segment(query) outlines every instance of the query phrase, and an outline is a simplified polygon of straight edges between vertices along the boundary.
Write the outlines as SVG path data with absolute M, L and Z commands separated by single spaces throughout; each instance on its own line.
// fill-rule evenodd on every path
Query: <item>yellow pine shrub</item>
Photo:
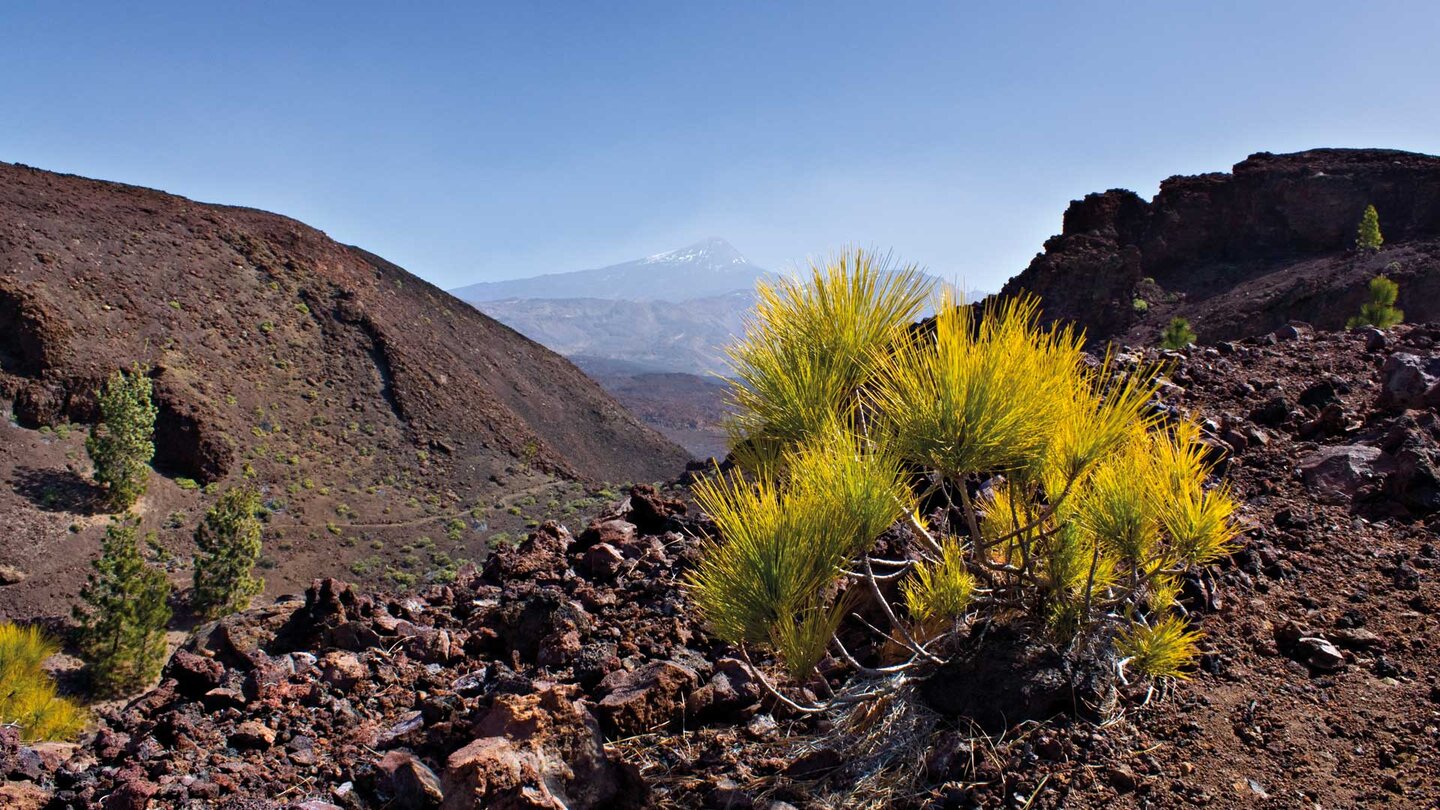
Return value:
M 1157 383 L 1157 368 L 1122 368 L 1111 356 L 1092 362 L 1082 353 L 1084 338 L 1070 327 L 1043 325 L 1037 300 L 1026 295 L 970 309 L 942 295 L 930 329 L 910 328 L 924 291 L 918 272 L 880 273 L 875 257 L 856 250 L 813 270 L 807 283 L 785 281 L 760 287 L 758 312 L 744 339 L 730 351 L 735 364 L 733 439 L 741 470 L 697 483 L 696 498 L 718 529 L 689 581 L 690 593 L 707 624 L 725 641 L 771 649 L 798 682 L 812 677 L 815 664 L 832 651 L 868 677 L 927 672 L 946 658 L 972 616 L 1032 617 L 1037 630 L 1070 640 L 1085 635 L 1113 638 L 1116 660 L 1152 678 L 1174 677 L 1195 660 L 1199 638 L 1173 610 L 1183 573 L 1227 553 L 1234 539 L 1234 503 L 1226 488 L 1207 486 L 1211 473 L 1194 423 L 1158 424 L 1149 408 Z M 872 627 L 879 647 L 907 658 L 876 669 L 859 665 L 834 634 L 847 615 L 877 597 L 890 629 Z M 914 541 L 899 559 L 874 559 L 870 553 L 877 537 L 903 519 Z M 939 498 L 948 504 L 932 532 L 914 506 Z M 898 579 L 898 592 L 881 587 Z
M 63 740 L 74 736 L 85 724 L 85 712 L 73 702 L 57 695 L 54 682 L 42 669 L 43 662 L 58 651 L 58 645 L 48 639 L 35 627 L 23 627 L 10 623 L 0 623 L 0 723 L 17 724 L 25 740 Z
M 737 458 L 751 470 L 768 470 L 780 453 L 821 431 L 839 415 L 850 415 L 867 374 L 866 357 L 891 343 L 919 316 L 930 290 L 926 277 L 915 266 L 893 267 L 888 257 L 864 250 L 852 250 L 811 268 L 807 278 L 785 278 L 758 287 L 755 313 L 746 326 L 746 338 L 729 349 L 729 363 L 736 383 L 729 394 L 736 416 L 729 428 Z

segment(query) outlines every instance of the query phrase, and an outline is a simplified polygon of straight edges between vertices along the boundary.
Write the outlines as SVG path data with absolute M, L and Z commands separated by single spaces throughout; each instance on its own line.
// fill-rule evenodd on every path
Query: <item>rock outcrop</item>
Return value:
M 1359 310 L 1368 278 L 1385 271 L 1401 283 L 1403 309 L 1416 322 L 1440 316 L 1440 157 L 1389 150 L 1319 149 L 1291 154 L 1258 153 L 1235 165 L 1231 173 L 1171 177 L 1149 203 L 1130 191 L 1112 190 L 1073 202 L 1065 213 L 1062 233 L 1045 242 L 1045 250 L 1003 288 L 1002 295 L 1027 290 L 1042 296 L 1046 316 L 1081 323 L 1092 339 L 1151 339 L 1174 314 L 1189 318 L 1204 342 L 1233 339 L 1269 331 L 1295 318 L 1334 329 Z M 1378 254 L 1356 254 L 1353 250 L 1359 217 L 1369 203 L 1377 207 L 1387 246 Z

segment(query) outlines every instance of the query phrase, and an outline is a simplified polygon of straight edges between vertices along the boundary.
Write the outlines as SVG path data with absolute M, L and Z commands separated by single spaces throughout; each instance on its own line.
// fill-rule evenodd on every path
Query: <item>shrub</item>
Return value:
M 1148 301 L 1142 298 L 1137 297 L 1132 300 L 1132 309 L 1136 314 L 1141 315 L 1148 313 L 1149 305 Z
M 729 361 L 736 384 L 730 387 L 730 398 L 736 417 L 727 425 L 737 457 L 754 465 L 774 456 L 781 448 L 798 443 L 824 430 L 835 415 L 850 410 L 865 374 L 866 359 L 874 350 L 893 341 L 921 312 L 929 287 L 923 274 L 914 266 L 894 268 L 888 257 L 857 249 L 839 254 L 822 265 L 812 266 L 808 279 L 787 279 L 758 285 L 755 314 L 746 326 L 745 338 L 729 349 Z
M 1367 205 L 1362 215 L 1357 231 L 1356 248 L 1363 252 L 1379 252 L 1384 240 L 1380 230 L 1378 219 L 1378 213 L 1373 205 Z
M 1036 299 L 991 300 L 980 312 L 942 297 L 931 330 L 910 330 L 888 316 L 841 339 L 805 343 L 802 336 L 834 313 L 832 289 L 853 292 L 844 309 L 852 313 L 908 311 L 909 295 L 865 282 L 865 264 L 838 261 L 811 276 L 818 291 L 777 294 L 761 285 L 764 327 L 751 329 L 732 357 L 755 358 L 731 390 L 739 409 L 737 444 L 762 442 L 766 452 L 737 453 L 741 470 L 697 482 L 695 498 L 717 527 L 687 585 L 697 609 L 714 633 L 729 643 L 773 651 L 796 686 L 830 696 L 815 667 L 830 652 L 869 683 L 840 690 L 841 697 L 792 704 L 809 711 L 870 700 L 930 674 L 957 652 L 976 621 L 1020 621 L 1029 631 L 1081 650 L 1109 646 L 1117 664 L 1152 677 L 1176 677 L 1195 659 L 1198 637 L 1176 613 L 1174 601 L 1185 571 L 1217 559 L 1232 546 L 1234 504 L 1225 487 L 1206 488 L 1210 472 L 1196 426 L 1187 420 L 1161 426 L 1148 408 L 1158 380 L 1157 368 L 1118 369 L 1114 362 L 1085 363 L 1082 336 L 1067 326 L 1042 326 Z M 865 602 L 889 627 L 857 626 L 875 631 L 869 651 L 846 649 L 836 629 Z M 903 530 L 910 542 L 888 540 L 886 559 L 872 555 L 879 535 Z M 783 352 L 763 344 L 777 338 L 795 341 Z
M 250 576 L 260 556 L 262 527 L 257 515 L 260 506 L 258 492 L 248 487 L 238 487 L 227 490 L 207 513 L 193 535 L 197 549 L 194 559 L 192 602 L 197 611 L 208 618 L 218 618 L 248 607 L 252 598 L 263 590 L 264 581 Z
M 1370 280 L 1368 287 L 1369 300 L 1362 306 L 1360 314 L 1347 319 L 1347 328 L 1354 328 L 1367 325 L 1382 329 L 1388 329 L 1403 322 L 1403 311 L 1394 306 L 1398 296 L 1398 284 L 1384 275 L 1378 275 Z
M 128 518 L 111 524 L 103 541 L 101 555 L 93 564 L 94 569 L 80 593 L 83 606 L 76 606 L 73 613 L 80 625 L 78 634 L 82 655 L 90 666 L 93 680 L 98 690 L 106 694 L 118 694 L 141 686 L 155 678 L 162 666 L 166 650 L 165 629 L 172 613 L 167 603 L 171 587 L 163 572 L 146 564 L 138 545 L 135 520 Z
M 1173 317 L 1161 335 L 1161 346 L 1167 349 L 1176 350 L 1181 349 L 1195 342 L 1197 337 L 1188 320 L 1182 317 Z
M 117 510 L 127 510 L 145 493 L 149 464 L 154 454 L 153 438 L 157 409 L 152 400 L 152 382 L 137 365 L 128 372 L 116 371 L 97 394 L 100 419 L 92 429 L 85 445 L 94 465 L 94 479 L 107 488 L 109 503 Z
M 43 669 L 43 662 L 59 651 L 59 645 L 47 638 L 36 627 L 23 627 L 10 623 L 0 623 L 0 724 L 17 724 L 25 740 L 63 740 L 74 736 L 85 723 L 85 713 L 78 705 L 57 695 L 54 682 Z

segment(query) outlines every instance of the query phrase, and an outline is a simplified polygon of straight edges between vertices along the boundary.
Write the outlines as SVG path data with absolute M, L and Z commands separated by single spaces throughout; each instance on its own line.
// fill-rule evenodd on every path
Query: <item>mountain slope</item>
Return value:
M 1008 295 L 1025 288 L 1042 296 L 1047 317 L 1075 320 L 1086 326 L 1092 339 L 1151 340 L 1173 315 L 1188 317 L 1203 341 L 1228 340 L 1271 330 L 1291 319 L 1302 319 L 1326 328 L 1338 328 L 1359 309 L 1368 279 L 1384 271 L 1401 283 L 1400 304 L 1411 321 L 1440 318 L 1440 158 L 1388 149 L 1318 149 L 1292 154 L 1259 153 L 1234 166 L 1233 172 L 1169 178 L 1149 203 L 1130 191 L 1112 190 L 1073 202 L 1065 213 L 1063 232 L 1047 241 L 1043 252 L 1001 290 Z M 1367 203 L 1376 205 L 1386 243 L 1380 254 L 1360 255 L 1353 250 L 1357 225 Z
M 743 332 L 744 319 L 755 303 L 752 291 L 740 291 L 682 301 L 644 301 L 593 299 L 513 299 L 475 303 L 478 309 L 566 357 L 589 356 L 616 359 L 645 365 L 651 369 L 692 373 L 723 373 L 726 369 L 724 347 Z
M 474 284 L 452 290 L 454 295 L 469 302 L 494 301 L 519 298 L 583 298 L 642 301 L 679 301 L 752 289 L 757 280 L 771 274 L 751 263 L 724 239 L 712 238 L 683 248 L 603 268 L 543 275 L 530 278 Z
M 335 242 L 299 222 L 265 212 L 197 203 L 161 192 L 0 164 L 0 395 L 13 398 L 16 420 L 29 427 L 93 420 L 93 390 L 110 371 L 136 363 L 153 370 L 159 413 L 156 468 L 204 483 L 248 475 L 264 486 L 275 506 L 272 535 L 331 522 L 381 526 L 459 512 L 547 482 L 657 480 L 677 474 L 688 457 L 683 451 L 640 423 L 569 362 L 379 257 Z M 157 483 L 147 519 L 164 521 L 163 509 L 191 512 L 204 504 Z M 84 454 L 70 439 L 67 470 L 41 471 L 84 479 Z M 14 465 L 31 432 L 6 432 L 6 463 Z M 48 529 L 39 528 L 19 545 L 49 544 Z M 350 552 L 340 552 L 324 564 L 341 564 Z M 296 555 L 316 543 L 294 542 Z M 0 541 L 0 564 L 12 552 Z

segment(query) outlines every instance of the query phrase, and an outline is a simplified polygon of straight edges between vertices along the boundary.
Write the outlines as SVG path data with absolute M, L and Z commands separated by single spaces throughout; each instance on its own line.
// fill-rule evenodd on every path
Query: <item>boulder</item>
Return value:
M 562 579 L 569 568 L 567 554 L 574 540 L 568 529 L 554 521 L 546 521 L 524 541 L 514 548 L 500 549 L 491 555 L 485 567 L 484 577 L 488 582 L 501 583 L 517 580 L 532 580 L 537 582 Z
M 1299 467 L 1304 484 L 1315 492 L 1318 499 L 1324 502 L 1335 504 L 1350 504 L 1361 488 L 1379 479 L 1390 467 L 1379 448 L 1366 445 L 1355 444 L 1324 447 L 1301 460 Z
M 176 693 L 193 700 L 198 699 L 211 690 L 221 686 L 226 669 L 219 661 L 201 656 L 181 648 L 171 658 L 164 670 L 163 677 L 176 680 Z
M 19 568 L 9 565 L 0 565 L 0 586 L 4 586 L 16 584 L 22 582 L 27 578 L 27 574 Z
M 625 563 L 624 555 L 614 546 L 608 543 L 598 543 L 585 552 L 582 562 L 582 569 L 593 579 L 600 582 L 612 582 Z
M 667 530 L 673 517 L 686 514 L 687 506 L 683 501 L 677 498 L 668 498 L 658 493 L 652 485 L 641 484 L 631 488 L 629 500 L 629 520 L 639 532 L 647 534 L 658 534 Z
M 270 748 L 276 739 L 276 732 L 258 721 L 251 720 L 240 723 L 227 739 L 229 746 L 237 750 L 262 750 Z
M 645 733 L 667 725 L 683 715 L 686 704 L 686 693 L 699 681 L 694 669 L 669 661 L 653 662 L 632 672 L 618 671 L 610 674 L 601 681 L 599 688 L 605 695 L 596 706 L 596 711 L 610 733 L 621 735 Z
M 597 722 L 564 688 L 554 687 L 528 695 L 500 695 L 477 727 L 479 738 L 448 756 L 442 783 L 445 810 L 536 808 L 579 810 L 606 807 L 639 807 L 645 804 L 648 793 L 634 768 L 617 763 L 607 756 Z
M 332 651 L 324 655 L 320 661 L 323 682 L 342 692 L 350 692 L 369 675 L 369 670 L 354 653 L 343 651 Z
M 1399 410 L 1424 407 L 1427 391 L 1436 384 L 1440 373 L 1440 357 L 1422 358 L 1411 353 L 1397 352 L 1387 358 L 1381 369 L 1382 388 L 1377 403 L 1381 408 Z
M 408 751 L 398 750 L 386 753 L 376 765 L 379 777 L 377 787 L 383 801 L 389 802 L 384 806 L 399 810 L 427 810 L 439 807 L 444 797 L 440 780 L 430 768 Z
M 42 810 L 48 806 L 52 800 L 53 794 L 40 786 L 29 782 L 0 782 L 0 806 L 9 810 Z

